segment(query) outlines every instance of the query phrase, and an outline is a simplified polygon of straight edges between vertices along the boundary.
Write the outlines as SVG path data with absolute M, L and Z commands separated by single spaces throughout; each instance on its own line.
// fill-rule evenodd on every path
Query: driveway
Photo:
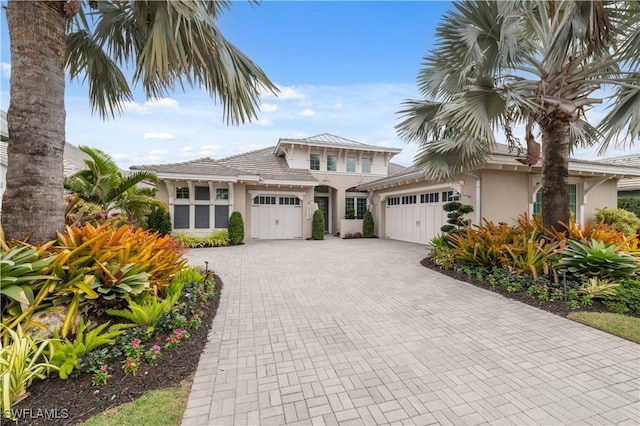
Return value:
M 199 364 L 183 420 L 183 425 L 374 424 L 616 424 L 640 424 L 640 346 L 610 335 L 444 276 L 419 265 L 426 252 L 424 246 L 386 240 L 342 240 L 330 237 L 324 241 L 258 241 L 235 247 L 191 250 L 190 263 L 202 264 L 206 259 L 224 282 L 221 304 Z

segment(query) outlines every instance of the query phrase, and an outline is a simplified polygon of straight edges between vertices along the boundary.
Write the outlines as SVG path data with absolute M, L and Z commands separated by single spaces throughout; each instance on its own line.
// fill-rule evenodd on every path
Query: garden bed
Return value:
M 223 284 L 219 277 L 215 275 L 215 290 L 214 297 L 208 301 L 200 308 L 203 312 L 201 326 L 195 330 L 189 330 L 191 337 L 176 349 L 162 349 L 162 360 L 156 365 L 143 364 L 138 371 L 136 376 L 125 376 L 118 363 L 111 365 L 109 371 L 111 375 L 106 385 L 97 387 L 91 384 L 91 374 L 85 374 L 64 380 L 55 377 L 55 372 L 49 379 L 34 382 L 28 389 L 29 396 L 14 406 L 14 410 L 31 410 L 22 412 L 31 418 L 22 420 L 17 423 L 2 418 L 2 424 L 56 425 L 66 425 L 77 424 L 105 410 L 134 400 L 151 390 L 177 386 L 184 380 L 192 380 L 218 308 Z M 164 342 L 156 341 L 161 347 Z M 155 343 L 152 339 L 146 343 Z

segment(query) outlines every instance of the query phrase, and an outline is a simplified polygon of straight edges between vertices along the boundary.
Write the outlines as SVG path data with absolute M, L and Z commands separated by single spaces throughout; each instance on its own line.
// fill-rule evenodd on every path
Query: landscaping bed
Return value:
M 203 313 L 200 327 L 189 331 L 191 337 L 175 349 L 162 349 L 162 359 L 157 365 L 150 365 L 143 363 L 135 376 L 126 376 L 118 363 L 114 363 L 109 370 L 110 377 L 104 386 L 92 386 L 92 374 L 84 374 L 63 380 L 52 375 L 46 380 L 34 382 L 28 389 L 29 396 L 15 405 L 14 410 L 28 410 L 29 419 L 21 420 L 17 423 L 3 418 L 1 424 L 58 425 L 77 424 L 107 409 L 135 400 L 151 390 L 178 386 L 183 380 L 191 381 L 196 370 L 202 352 L 219 305 L 222 287 L 222 281 L 215 275 L 215 295 L 199 308 Z M 146 342 L 148 346 L 156 343 L 162 347 L 164 342 L 158 337 Z M 111 316 L 106 320 L 114 320 Z

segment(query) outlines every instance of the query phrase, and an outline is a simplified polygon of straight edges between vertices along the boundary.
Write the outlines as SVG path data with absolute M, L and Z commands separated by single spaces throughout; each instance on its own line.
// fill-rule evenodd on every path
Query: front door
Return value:
M 329 233 L 329 219 L 328 221 L 329 215 L 328 216 L 329 210 L 329 198 L 327 197 L 320 197 L 316 196 L 315 199 L 315 203 L 317 203 L 319 209 L 322 213 L 324 217 L 325 229 L 325 233 Z

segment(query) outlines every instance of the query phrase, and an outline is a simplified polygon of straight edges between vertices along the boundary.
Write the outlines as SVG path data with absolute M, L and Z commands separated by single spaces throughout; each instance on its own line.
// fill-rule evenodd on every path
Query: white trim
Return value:
M 380 193 L 381 201 L 385 201 L 388 197 L 392 196 L 410 194 L 418 194 L 422 192 L 427 191 L 446 189 L 453 189 L 450 183 L 448 184 L 443 184 L 431 185 L 409 189 L 393 191 L 385 192 L 379 191 Z

